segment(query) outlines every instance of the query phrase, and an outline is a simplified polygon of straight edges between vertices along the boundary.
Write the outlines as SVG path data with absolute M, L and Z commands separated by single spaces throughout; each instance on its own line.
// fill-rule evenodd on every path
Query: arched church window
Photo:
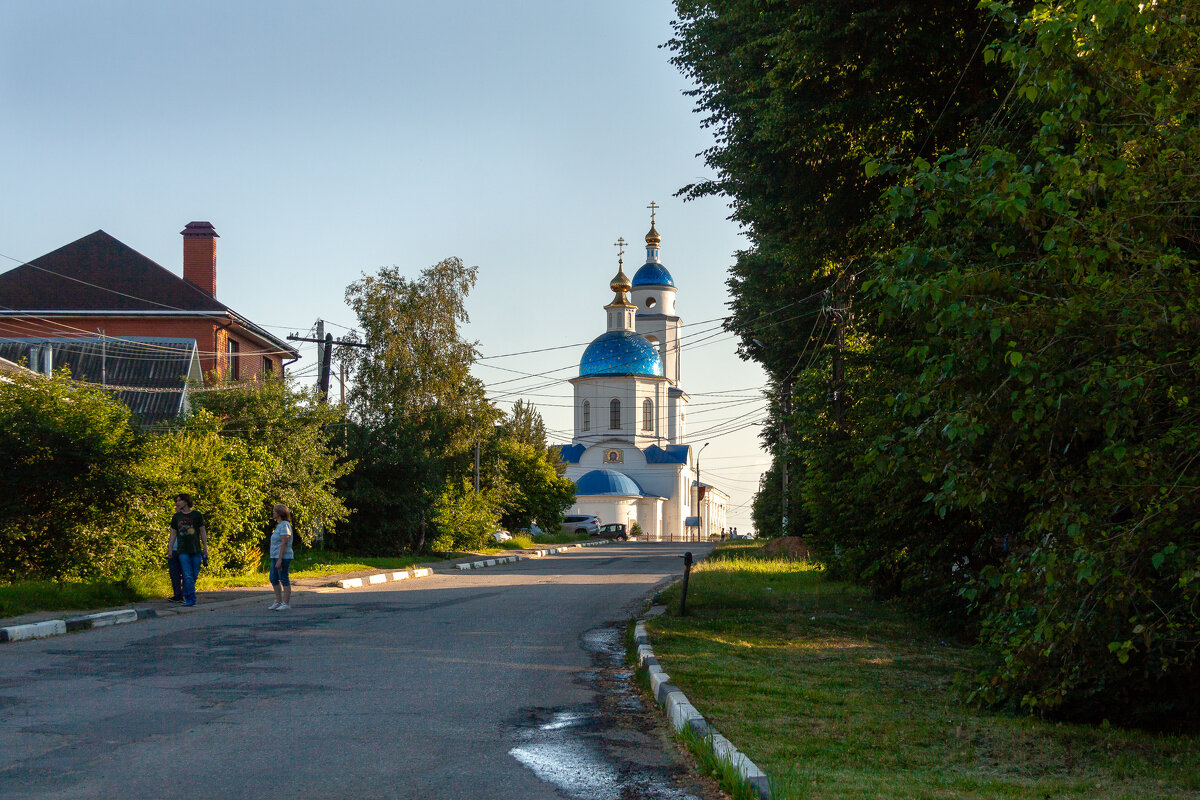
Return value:
M 590 431 L 590 401 L 585 400 L 582 405 L 582 431 Z
M 653 430 L 653 401 L 647 397 L 642 404 L 642 429 L 648 431 Z
M 621 429 L 621 405 L 619 399 L 613 398 L 610 403 L 610 429 Z
M 652 297 L 647 297 L 645 301 L 646 308 L 654 308 L 657 303 L 656 298 Z

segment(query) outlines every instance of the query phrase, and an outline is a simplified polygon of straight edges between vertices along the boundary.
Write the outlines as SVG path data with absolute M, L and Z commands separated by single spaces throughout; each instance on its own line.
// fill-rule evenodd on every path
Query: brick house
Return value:
M 189 222 L 183 231 L 183 273 L 181 277 L 100 230 L 0 275 L 0 338 L 123 337 L 159 337 L 195 340 L 202 372 L 216 372 L 221 379 L 246 380 L 265 373 L 282 376 L 284 366 L 300 357 L 297 350 L 216 299 L 216 232 L 209 222 Z

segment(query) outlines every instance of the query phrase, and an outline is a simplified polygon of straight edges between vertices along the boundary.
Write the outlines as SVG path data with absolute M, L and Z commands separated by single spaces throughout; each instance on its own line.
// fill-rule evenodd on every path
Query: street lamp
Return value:
M 697 506 L 696 505 L 697 515 L 698 541 L 703 541 L 703 519 L 702 500 L 703 490 L 700 477 L 700 457 L 704 450 L 710 444 L 706 442 L 697 453 L 696 464 Z

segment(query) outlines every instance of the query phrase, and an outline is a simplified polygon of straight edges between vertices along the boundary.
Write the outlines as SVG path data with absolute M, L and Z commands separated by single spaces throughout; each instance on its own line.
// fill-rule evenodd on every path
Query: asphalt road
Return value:
M 130 624 L 38 641 L 10 643 L 0 648 L 0 798 L 221 798 L 579 798 L 583 800 L 716 797 L 710 786 L 692 774 L 667 736 L 659 711 L 643 706 L 620 660 L 622 627 L 656 585 L 682 572 L 681 553 L 707 554 L 710 544 L 616 544 L 496 567 L 300 598 L 290 613 L 271 612 L 259 603 Z

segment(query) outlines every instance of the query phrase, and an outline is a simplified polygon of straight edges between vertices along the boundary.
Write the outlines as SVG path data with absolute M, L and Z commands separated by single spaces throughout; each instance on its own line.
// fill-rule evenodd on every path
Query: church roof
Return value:
M 637 270 L 632 280 L 632 287 L 649 286 L 675 286 L 672 276 L 662 264 L 650 262 L 645 264 Z
M 609 469 L 596 469 L 584 474 L 576 480 L 577 495 L 610 495 L 642 497 L 644 492 L 636 481 L 622 473 Z
M 618 376 L 636 376 L 663 377 L 665 372 L 659 351 L 647 340 L 637 332 L 622 330 L 610 330 L 593 340 L 585 350 L 580 363 L 579 377 Z
M 586 449 L 586 446 L 582 444 L 574 444 L 570 445 L 561 445 L 557 447 L 562 460 L 566 463 L 573 464 L 578 463 L 582 455 Z
M 643 451 L 648 464 L 686 464 L 690 445 L 667 445 L 663 447 L 656 445 L 652 445 Z

